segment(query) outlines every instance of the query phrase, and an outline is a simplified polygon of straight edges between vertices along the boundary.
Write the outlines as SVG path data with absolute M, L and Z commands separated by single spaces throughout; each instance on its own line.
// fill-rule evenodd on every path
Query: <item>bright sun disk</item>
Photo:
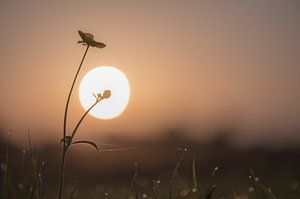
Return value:
M 93 94 L 97 95 L 98 93 L 102 93 L 106 90 L 111 90 L 111 94 L 110 98 L 103 100 L 96 105 L 89 113 L 93 116 L 100 119 L 111 119 L 116 117 L 120 115 L 125 109 L 128 103 L 130 95 L 130 88 L 128 80 L 125 74 L 120 70 L 110 66 L 100 66 L 102 67 L 97 67 L 88 72 L 83 78 L 80 83 L 79 90 L 79 96 L 81 104 L 86 111 L 88 109 L 95 103 L 96 99 Z

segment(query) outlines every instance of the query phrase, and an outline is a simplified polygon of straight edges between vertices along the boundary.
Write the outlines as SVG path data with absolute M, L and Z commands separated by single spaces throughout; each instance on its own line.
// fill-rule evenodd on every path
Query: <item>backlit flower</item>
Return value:
M 78 41 L 78 43 L 80 43 L 84 45 L 87 45 L 92 47 L 103 48 L 106 46 L 104 43 L 100 42 L 94 40 L 94 36 L 93 35 L 89 33 L 85 33 L 81 31 L 78 31 L 79 34 L 82 40 L 83 41 Z

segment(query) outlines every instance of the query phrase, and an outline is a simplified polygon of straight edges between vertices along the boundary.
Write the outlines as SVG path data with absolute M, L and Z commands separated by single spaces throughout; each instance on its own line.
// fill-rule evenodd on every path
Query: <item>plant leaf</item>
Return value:
M 99 149 L 98 145 L 94 142 L 93 141 L 79 140 L 81 141 L 76 141 L 72 143 L 72 145 L 77 144 L 87 144 L 91 146 L 97 150 L 98 152 L 99 150 Z

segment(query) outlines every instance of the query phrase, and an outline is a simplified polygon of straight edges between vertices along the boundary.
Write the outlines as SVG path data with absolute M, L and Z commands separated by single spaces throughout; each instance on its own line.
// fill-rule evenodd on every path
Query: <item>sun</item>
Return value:
M 95 102 L 94 94 L 102 93 L 106 90 L 111 90 L 111 97 L 98 103 L 89 113 L 93 116 L 100 119 L 111 119 L 116 117 L 120 115 L 125 109 L 129 101 L 130 95 L 130 87 L 129 82 L 125 74 L 117 68 L 109 66 L 101 66 L 93 69 L 88 72 L 83 78 L 80 83 L 79 90 L 79 97 L 81 104 L 85 110 L 89 109 Z

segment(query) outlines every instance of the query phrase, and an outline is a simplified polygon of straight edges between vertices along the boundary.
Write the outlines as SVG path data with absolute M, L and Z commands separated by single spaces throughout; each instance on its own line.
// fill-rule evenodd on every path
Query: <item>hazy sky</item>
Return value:
M 132 94 L 127 110 L 118 118 L 111 120 L 101 120 L 88 116 L 77 136 L 92 138 L 96 136 L 117 135 L 138 138 L 161 136 L 164 129 L 177 128 L 186 129 L 186 136 L 205 140 L 213 136 L 214 129 L 228 126 L 237 129 L 235 139 L 241 143 L 289 143 L 300 140 L 300 1 L 264 1 L 260 0 L 242 1 L 184 1 L 180 0 L 160 1 L 37 1 L 28 1 L 0 0 L 0 65 L 1 69 L 0 78 L 1 101 L 0 106 L 0 123 L 3 131 L 13 129 L 18 140 L 25 136 L 26 129 L 32 129 L 33 138 L 48 141 L 61 136 L 63 112 L 68 90 L 85 48 L 75 43 L 80 39 L 76 31 L 81 30 L 93 33 L 97 40 L 105 42 L 108 46 L 102 50 L 90 49 L 79 80 L 92 68 L 103 65 L 115 66 L 124 72 L 129 78 Z M 77 84 L 71 105 L 70 121 L 73 125 L 83 111 L 77 96 L 78 84 Z

